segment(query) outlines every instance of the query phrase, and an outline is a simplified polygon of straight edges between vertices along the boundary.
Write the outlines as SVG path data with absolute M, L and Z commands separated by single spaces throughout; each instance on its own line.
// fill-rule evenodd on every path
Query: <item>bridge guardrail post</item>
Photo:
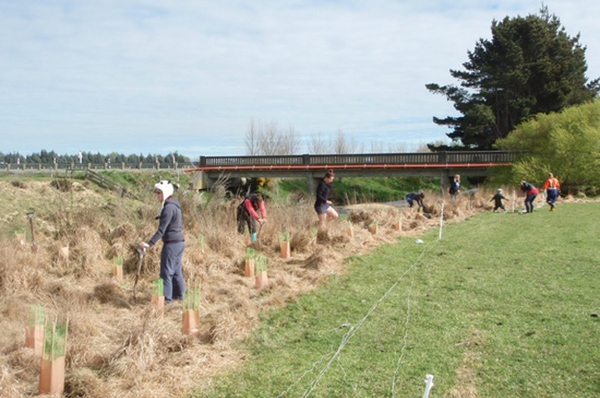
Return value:
M 445 151 L 439 153 L 439 163 L 442 164 L 446 164 L 447 162 L 447 152 Z
M 204 167 L 202 166 L 206 166 L 206 157 L 204 156 L 200 156 L 199 161 L 199 166 Z

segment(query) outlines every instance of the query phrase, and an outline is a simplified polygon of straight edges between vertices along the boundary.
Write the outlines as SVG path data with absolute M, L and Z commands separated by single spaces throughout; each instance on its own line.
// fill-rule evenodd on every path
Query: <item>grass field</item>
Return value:
M 421 239 L 426 243 L 416 244 L 413 238 L 402 238 L 395 244 L 382 246 L 367 256 L 351 258 L 347 274 L 333 276 L 327 284 L 289 304 L 285 308 L 265 314 L 259 326 L 240 348 L 247 350 L 245 363 L 207 388 L 198 390 L 196 397 L 392 397 L 422 397 L 427 373 L 434 375 L 433 397 L 600 397 L 600 330 L 598 282 L 600 263 L 600 203 L 561 204 L 553 214 L 545 207 L 529 215 L 485 213 L 448 227 L 438 242 L 438 230 L 431 230 Z

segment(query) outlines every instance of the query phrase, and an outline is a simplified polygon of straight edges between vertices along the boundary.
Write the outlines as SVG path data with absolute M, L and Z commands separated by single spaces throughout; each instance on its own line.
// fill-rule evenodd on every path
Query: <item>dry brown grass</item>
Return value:
M 0 396 L 23 397 L 36 393 L 40 361 L 24 346 L 24 331 L 30 304 L 42 304 L 51 315 L 70 319 L 66 380 L 66 395 L 74 397 L 181 397 L 200 384 L 210 384 L 213 376 L 242 362 L 243 354 L 234 349 L 234 342 L 248 335 L 264 309 L 281 306 L 324 281 L 332 274 L 344 272 L 344 257 L 363 253 L 382 243 L 393 242 L 400 236 L 417 236 L 427 229 L 438 225 L 442 199 L 428 192 L 427 202 L 434 217 L 427 219 L 415 211 L 404 211 L 384 205 L 355 205 L 350 217 L 354 224 L 354 239 L 347 236 L 347 221 L 331 222 L 325 230 L 317 231 L 317 218 L 310 202 L 304 199 L 292 204 L 276 200 L 268 204 L 268 221 L 262 228 L 255 249 L 268 259 L 268 286 L 260 291 L 254 290 L 254 280 L 244 278 L 242 270 L 246 247 L 244 237 L 236 233 L 235 212 L 238 200 L 213 199 L 200 210 L 198 196 L 181 197 L 185 223 L 186 250 L 184 256 L 184 275 L 187 283 L 201 285 L 201 338 L 191 338 L 181 334 L 181 307 L 170 307 L 162 315 L 150 307 L 150 283 L 159 276 L 160 244 L 146 255 L 135 302 L 130 291 L 139 259 L 134 244 L 147 239 L 155 232 L 158 204 L 149 203 L 137 208 L 126 200 L 103 204 L 99 196 L 76 184 L 71 192 L 62 192 L 45 184 L 32 182 L 23 187 L 7 186 L 18 203 L 19 194 L 25 202 L 34 200 L 34 191 L 45 193 L 46 208 L 36 213 L 38 252 L 32 253 L 29 245 L 21 246 L 12 237 L 5 239 L 0 247 L 0 315 L 4 331 L 0 336 Z M 444 203 L 444 218 L 449 221 L 459 221 L 478 211 L 491 209 L 489 192 Z M 120 284 L 111 279 L 112 258 L 116 256 L 124 257 L 125 280 Z M 279 243 L 281 231 L 291 233 L 292 259 L 281 259 Z M 373 236 L 367 228 L 373 220 L 379 223 L 379 233 Z M 394 223 L 401 216 L 402 231 L 394 231 Z M 62 256 L 60 249 L 69 245 L 69 257 Z M 204 235 L 204 247 L 198 244 L 198 235 Z

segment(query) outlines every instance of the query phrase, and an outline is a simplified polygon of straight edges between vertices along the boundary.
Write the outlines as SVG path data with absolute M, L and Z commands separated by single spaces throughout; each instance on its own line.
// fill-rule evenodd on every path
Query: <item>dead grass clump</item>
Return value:
M 65 179 L 55 179 L 49 184 L 53 187 L 62 192 L 68 192 L 71 190 L 72 186 L 72 181 Z
M 245 330 L 240 330 L 240 315 L 235 313 L 230 310 L 229 306 L 223 306 L 212 314 L 212 319 L 213 323 L 210 327 L 208 334 L 209 341 L 213 344 L 221 344 L 242 335 Z
M 327 244 L 331 242 L 331 237 L 330 239 L 329 231 L 326 229 L 320 229 L 317 231 L 317 235 L 316 239 L 317 243 L 322 245 Z
M 138 241 L 138 233 L 136 228 L 133 224 L 129 223 L 124 223 L 113 229 L 110 233 L 110 239 L 109 243 L 113 244 L 117 242 L 123 242 L 123 241 L 132 243 Z
M 303 253 L 307 251 L 310 247 L 312 240 L 311 236 L 310 231 L 298 231 L 291 235 L 290 246 L 291 250 L 297 253 Z
M 11 184 L 14 187 L 22 189 L 26 189 L 26 184 L 24 182 L 16 180 L 17 181 L 12 181 Z
M 26 321 L 29 313 L 29 306 L 26 302 L 30 297 L 23 295 L 11 295 L 3 299 L 2 305 L 0 307 L 0 312 L 2 315 L 4 321 L 10 321 L 23 322 L 24 326 Z
M 327 251 L 323 248 L 318 248 L 314 253 L 307 258 L 301 266 L 304 268 L 317 270 L 322 268 L 327 262 Z
M 9 294 L 14 294 L 17 292 L 26 291 L 35 292 L 41 290 L 44 285 L 45 274 L 43 268 L 38 265 L 36 256 L 30 252 L 29 247 L 14 246 L 6 245 L 0 249 L 0 285 L 0 291 Z M 39 256 L 44 256 L 40 249 Z
M 110 396 L 110 391 L 105 382 L 97 376 L 97 373 L 88 368 L 76 368 L 72 372 L 68 372 L 65 377 L 65 393 L 68 397 L 77 398 L 104 398 Z
M 34 353 L 32 349 L 24 346 L 24 344 L 5 355 L 0 355 L 0 396 L 5 397 L 10 397 L 29 396 L 37 393 L 37 384 L 39 380 L 40 366 L 39 359 Z M 7 394 L 8 390 L 12 394 Z
M 75 233 L 72 238 L 69 245 L 73 261 L 70 261 L 68 268 L 64 271 L 69 273 L 73 272 L 76 276 L 81 277 L 87 276 L 96 279 L 100 278 L 103 270 L 99 265 L 104 263 L 104 253 L 107 248 L 107 244 L 95 230 L 85 227 L 81 227 L 76 229 Z
M 46 288 L 46 295 L 51 298 L 54 304 L 62 308 L 74 309 L 78 308 L 79 309 L 86 306 L 89 300 L 89 294 L 78 283 L 71 279 L 63 278 L 59 280 L 55 280 L 49 283 Z
M 340 235 L 336 235 L 332 237 L 331 242 L 332 244 L 336 245 L 348 243 L 350 240 L 349 236 L 346 234 L 342 234 Z
M 361 223 L 362 223 L 367 226 L 371 224 L 374 220 L 373 216 L 371 213 L 364 211 L 354 211 L 350 213 L 349 217 L 351 222 L 356 224 Z
M 93 297 L 103 304 L 109 303 L 119 308 L 130 308 L 130 306 L 126 299 L 124 289 L 120 286 L 112 282 L 105 282 L 94 287 Z
M 181 334 L 180 324 L 175 325 L 165 317 L 154 318 L 152 311 L 150 308 L 139 316 L 122 318 L 118 330 L 123 331 L 119 339 L 121 343 L 108 360 L 107 373 L 111 375 L 134 380 L 147 372 L 155 371 L 167 354 L 171 352 L 178 352 L 189 346 L 192 340 Z

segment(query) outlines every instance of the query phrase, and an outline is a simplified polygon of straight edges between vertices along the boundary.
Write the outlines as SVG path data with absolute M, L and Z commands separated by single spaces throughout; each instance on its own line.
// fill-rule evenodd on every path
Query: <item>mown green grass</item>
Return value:
M 438 231 L 430 231 L 422 237 L 424 244 L 416 244 L 412 238 L 401 239 L 397 244 L 383 246 L 366 256 L 349 259 L 349 270 L 346 275 L 333 276 L 328 284 L 276 311 L 266 314 L 254 333 L 239 348 L 248 350 L 248 358 L 240 368 L 218 379 L 210 390 L 200 388 L 195 397 L 275 397 L 289 388 L 318 361 L 323 360 L 283 397 L 300 397 L 307 391 L 328 362 L 333 360 L 309 396 L 316 397 L 391 397 L 394 379 L 396 397 L 423 396 L 425 374 L 434 374 L 433 397 L 461 396 L 461 391 L 474 386 L 480 397 L 600 397 L 600 322 L 592 314 L 600 312 L 600 297 L 598 293 L 600 203 L 559 205 L 557 212 L 549 213 L 546 206 L 530 215 L 486 213 L 447 227 L 441 241 L 436 242 Z M 332 360 L 349 329 L 353 324 L 355 334 Z M 362 323 L 366 315 L 396 281 L 400 281 Z

